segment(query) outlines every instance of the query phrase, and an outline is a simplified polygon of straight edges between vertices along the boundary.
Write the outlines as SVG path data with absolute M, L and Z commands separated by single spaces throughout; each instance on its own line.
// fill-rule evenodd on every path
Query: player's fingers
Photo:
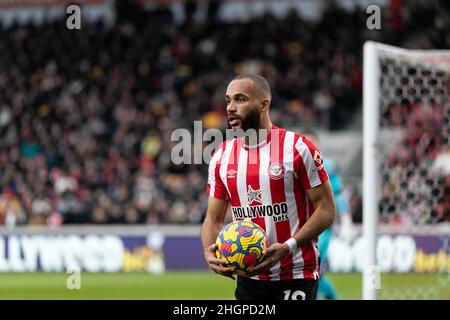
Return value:
M 213 244 L 209 246 L 209 250 L 213 252 L 215 252 L 215 251 L 217 248 L 217 244 Z
M 236 279 L 234 278 L 235 270 L 236 269 L 230 268 L 232 269 L 224 272 L 223 271 L 223 275 L 227 277 L 229 277 L 233 279 Z
M 270 248 L 268 248 L 262 251 L 263 254 L 261 258 L 261 262 L 267 261 L 271 257 L 274 252 L 274 251 L 273 247 L 272 249 Z
M 261 261 L 262 262 L 263 262 L 267 260 L 267 259 L 270 255 L 270 250 L 268 253 L 267 250 L 265 250 L 262 252 Z
M 207 259 L 208 263 L 218 265 L 227 265 L 230 263 L 226 260 L 220 259 L 214 257 L 210 257 Z
M 266 257 L 269 256 L 273 254 L 277 251 L 278 248 L 278 244 L 276 243 L 274 244 L 273 244 L 269 247 L 263 250 L 262 253 L 264 258 L 268 258 Z
M 258 270 L 254 271 L 256 270 L 254 270 L 250 272 L 249 270 L 245 275 L 248 277 L 253 277 L 262 273 L 266 272 L 269 269 L 265 270 L 267 269 L 262 269 Z
M 220 275 L 230 278 L 234 280 L 235 279 L 234 276 L 234 272 L 230 271 L 219 271 L 215 270 L 213 271 Z
M 262 253 L 261 260 L 260 261 L 262 262 L 266 260 L 267 256 L 266 252 L 264 250 Z
M 280 243 L 273 243 L 269 246 L 267 247 L 262 251 L 267 251 L 265 252 L 269 251 L 269 252 L 274 250 L 279 244 Z
M 229 267 L 225 267 L 220 265 L 212 264 L 210 264 L 210 268 L 214 271 L 216 271 L 222 274 L 232 274 L 234 273 L 234 269 Z
M 267 254 L 261 261 L 261 263 L 256 267 L 265 266 L 266 264 L 270 264 L 273 260 L 273 256 L 271 254 Z
M 210 266 L 210 267 L 215 273 L 228 277 L 232 277 L 234 275 L 235 271 L 234 269 L 224 268 L 217 268 L 217 266 Z
M 273 244 L 269 247 L 264 250 L 263 249 L 263 254 L 268 255 L 270 255 L 277 251 L 278 247 L 279 249 L 279 245 L 280 244 L 276 243 L 274 244 Z
M 268 264 L 268 265 L 261 269 L 257 271 L 257 274 L 260 274 L 268 272 L 270 269 L 271 268 L 273 267 L 273 264 Z
M 253 276 L 268 270 L 269 269 L 271 264 L 271 260 L 266 260 L 264 261 L 255 267 L 251 268 L 249 268 L 248 273 L 251 276 Z
M 213 269 L 213 270 L 215 273 L 225 277 L 229 278 L 233 280 L 235 280 L 235 277 L 232 275 L 235 273 L 231 273 L 231 274 L 227 272 L 221 272 Z
M 269 255 L 266 256 L 266 259 L 255 267 L 250 267 L 249 270 L 253 275 L 263 273 L 267 271 L 271 268 L 279 261 L 269 254 Z
M 233 268 L 229 268 L 221 265 L 211 264 L 208 266 L 213 270 L 221 273 L 221 274 L 225 273 L 230 274 L 234 273 L 234 269 Z
M 234 267 L 226 265 L 219 265 L 219 267 L 221 267 L 224 273 L 225 272 L 229 274 L 234 274 L 236 271 Z
M 235 277 L 232 275 L 228 275 L 225 277 L 231 278 L 229 279 L 235 280 Z

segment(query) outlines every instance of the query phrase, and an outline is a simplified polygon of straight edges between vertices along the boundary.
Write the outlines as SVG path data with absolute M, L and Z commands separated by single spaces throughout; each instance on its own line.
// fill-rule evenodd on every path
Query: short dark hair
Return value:
M 233 80 L 249 79 L 252 80 L 257 90 L 266 95 L 271 99 L 271 91 L 270 86 L 267 80 L 263 77 L 259 75 L 255 74 L 244 73 L 236 76 Z

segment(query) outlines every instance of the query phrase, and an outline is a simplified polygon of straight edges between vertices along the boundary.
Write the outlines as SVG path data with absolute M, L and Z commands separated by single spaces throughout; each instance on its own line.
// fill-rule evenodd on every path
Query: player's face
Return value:
M 249 79 L 241 79 L 237 80 L 233 80 L 228 86 L 225 97 L 227 105 L 228 123 L 232 129 L 238 129 L 247 130 L 252 128 L 257 129 L 259 128 L 259 124 L 261 111 L 261 101 L 254 87 L 253 82 Z

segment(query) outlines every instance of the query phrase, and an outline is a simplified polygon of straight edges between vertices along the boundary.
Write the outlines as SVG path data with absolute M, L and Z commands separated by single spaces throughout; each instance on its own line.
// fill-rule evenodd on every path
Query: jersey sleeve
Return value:
M 220 171 L 219 173 L 220 168 L 223 149 L 221 148 L 216 151 L 216 152 L 212 157 L 209 165 L 208 176 L 206 191 L 207 194 L 212 197 L 223 200 L 227 200 L 228 196 L 226 188 L 220 176 Z
M 319 149 L 310 141 L 305 136 L 300 136 L 295 146 L 294 170 L 297 177 L 300 181 L 304 189 L 307 190 L 320 185 L 327 181 L 328 181 L 328 175 L 325 168 L 322 155 Z

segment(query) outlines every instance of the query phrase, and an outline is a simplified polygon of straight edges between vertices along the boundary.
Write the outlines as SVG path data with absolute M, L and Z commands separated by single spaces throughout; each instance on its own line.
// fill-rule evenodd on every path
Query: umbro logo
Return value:
M 235 178 L 237 173 L 237 171 L 233 169 L 231 169 L 227 171 L 227 178 Z

